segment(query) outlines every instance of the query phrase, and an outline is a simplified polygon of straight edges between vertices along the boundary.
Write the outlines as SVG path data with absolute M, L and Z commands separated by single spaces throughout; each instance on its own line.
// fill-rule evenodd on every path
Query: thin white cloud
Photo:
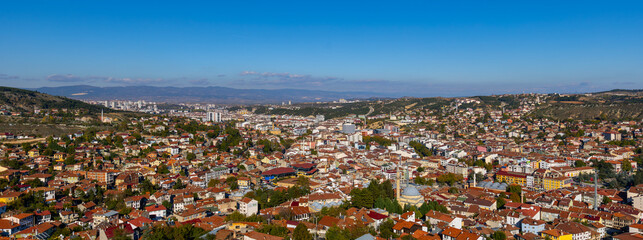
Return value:
M 109 79 L 107 77 L 91 76 L 78 76 L 71 74 L 53 74 L 46 77 L 47 82 L 48 81 L 55 82 L 86 82 L 98 80 L 105 80 Z
M 260 86 L 283 87 L 291 88 L 289 87 L 308 88 L 306 87 L 314 88 L 329 84 L 342 79 L 335 77 L 316 77 L 311 75 L 303 74 L 280 73 L 270 72 L 264 72 L 260 73 L 255 71 L 244 71 L 239 74 L 242 78 L 240 82 L 249 85 Z
M 17 80 L 21 78 L 19 76 L 4 74 L 0 74 L 0 80 Z

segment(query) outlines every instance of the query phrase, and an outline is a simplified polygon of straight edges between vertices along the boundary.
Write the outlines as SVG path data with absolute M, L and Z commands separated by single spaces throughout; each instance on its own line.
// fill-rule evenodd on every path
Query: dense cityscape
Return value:
M 574 240 L 643 240 L 643 24 L 643 1 L 359 1 L 66 1 L 34 0 L 2 2 L 0 9 L 0 240 Z
M 21 239 L 285 239 L 439 239 L 454 240 L 513 239 L 584 240 L 609 238 L 627 240 L 638 238 L 643 215 L 643 172 L 637 170 L 641 162 L 642 121 L 605 119 L 555 120 L 532 115 L 538 106 L 548 101 L 570 98 L 556 95 L 529 94 L 510 96 L 515 100 L 494 108 L 481 105 L 481 98 L 455 98 L 441 107 L 407 106 L 390 113 L 347 114 L 343 117 L 256 114 L 248 108 L 183 103 L 184 110 L 159 114 L 110 112 L 124 103 L 102 104 L 104 108 L 94 114 L 68 109 L 37 109 L 31 112 L 10 110 L 7 105 L 0 121 L 83 125 L 82 130 L 66 134 L 36 135 L 5 132 L 0 135 L 4 143 L 0 148 L 0 203 L 0 230 L 5 237 Z M 147 113 L 142 102 L 128 104 Z M 387 100 L 389 105 L 403 100 Z

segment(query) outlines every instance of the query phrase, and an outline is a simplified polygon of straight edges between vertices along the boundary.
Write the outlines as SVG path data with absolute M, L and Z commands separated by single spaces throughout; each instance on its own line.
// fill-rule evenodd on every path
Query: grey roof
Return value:
M 508 185 L 505 183 L 494 182 L 488 181 L 485 181 L 477 183 L 477 187 L 493 189 L 498 190 L 506 190 L 506 189 Z
M 402 195 L 407 196 L 419 196 L 421 195 L 417 189 L 413 186 L 407 186 L 407 187 L 403 189 Z
M 373 235 L 366 233 L 368 234 L 363 235 L 360 237 L 355 240 L 375 240 L 375 237 Z

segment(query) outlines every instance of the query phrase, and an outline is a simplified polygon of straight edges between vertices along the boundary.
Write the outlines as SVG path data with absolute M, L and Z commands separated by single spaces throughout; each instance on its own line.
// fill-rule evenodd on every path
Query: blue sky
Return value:
M 0 10 L 0 85 L 27 88 L 86 84 L 96 86 L 152 85 L 157 86 L 223 86 L 239 88 L 290 88 L 380 92 L 403 96 L 454 96 L 530 92 L 587 92 L 618 88 L 636 89 L 643 87 L 643 1 L 363 1 L 149 1 L 3 1 Z

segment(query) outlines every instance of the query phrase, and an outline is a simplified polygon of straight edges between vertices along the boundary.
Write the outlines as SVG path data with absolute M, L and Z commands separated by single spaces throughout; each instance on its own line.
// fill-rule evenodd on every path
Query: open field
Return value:
M 18 135 L 32 135 L 44 137 L 52 135 L 55 136 L 59 136 L 71 134 L 81 131 L 87 127 L 83 126 L 76 125 L 54 124 L 45 124 L 23 123 L 8 123 L 4 122 L 0 124 L 0 132 L 7 132 L 12 133 Z
M 14 140 L 0 141 L 0 143 L 5 144 L 21 144 L 28 143 L 45 142 L 46 140 L 46 138 L 36 138 L 34 139 L 24 139 Z

